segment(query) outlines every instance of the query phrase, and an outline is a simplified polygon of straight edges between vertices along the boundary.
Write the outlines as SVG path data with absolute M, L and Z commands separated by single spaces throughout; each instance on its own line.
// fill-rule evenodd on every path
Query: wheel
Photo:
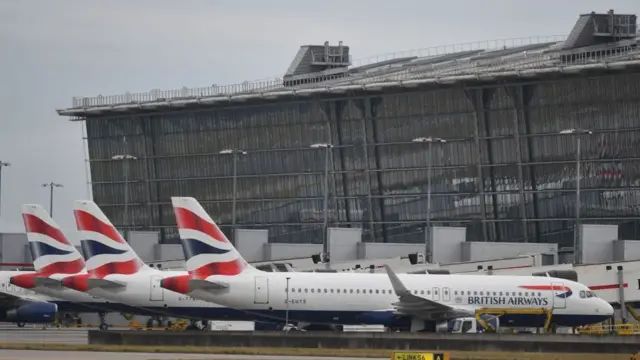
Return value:
M 19 322 L 15 324 L 17 325 L 17 326 L 21 328 L 25 327 L 26 323 L 24 322 Z
M 108 324 L 104 323 L 102 323 L 102 325 L 101 323 L 99 327 L 100 329 L 100 330 L 104 331 L 108 330 Z

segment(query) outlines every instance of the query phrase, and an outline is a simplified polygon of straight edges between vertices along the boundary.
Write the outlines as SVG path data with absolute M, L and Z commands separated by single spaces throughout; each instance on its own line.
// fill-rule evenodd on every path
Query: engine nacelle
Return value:
M 35 303 L 26 304 L 14 309 L 8 310 L 6 313 L 6 317 L 8 321 L 19 323 L 50 323 L 54 321 L 58 309 L 57 304 L 46 302 L 37 302 Z

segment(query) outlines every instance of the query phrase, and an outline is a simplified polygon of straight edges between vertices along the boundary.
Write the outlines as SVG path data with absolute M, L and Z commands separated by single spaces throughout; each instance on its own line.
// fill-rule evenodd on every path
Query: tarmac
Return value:
M 0 353 L 0 360 L 67 360 L 77 358 L 91 360 L 112 360 L 116 358 L 120 360 L 196 360 L 200 359 L 206 360 L 297 360 L 301 359 L 308 360 L 354 360 L 354 358 L 344 357 L 312 357 L 290 356 L 269 356 L 247 355 L 227 355 L 205 354 L 171 354 L 149 353 L 98 352 L 62 351 L 45 351 L 23 350 L 2 350 Z M 388 356 L 384 358 L 369 358 L 377 360 L 387 360 Z

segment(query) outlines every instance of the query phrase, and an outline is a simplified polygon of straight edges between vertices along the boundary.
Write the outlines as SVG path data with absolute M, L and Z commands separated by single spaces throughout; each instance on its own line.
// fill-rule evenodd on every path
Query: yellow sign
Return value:
M 449 353 L 437 353 L 415 352 L 393 352 L 392 355 L 391 360 L 449 360 Z

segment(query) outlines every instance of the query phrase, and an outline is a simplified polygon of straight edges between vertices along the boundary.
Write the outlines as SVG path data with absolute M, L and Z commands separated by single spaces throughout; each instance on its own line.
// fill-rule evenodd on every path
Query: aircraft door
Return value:
M 164 299 L 164 290 L 160 285 L 161 281 L 163 277 L 162 275 L 152 275 L 150 278 L 150 300 L 153 301 L 163 301 Z
M 436 287 L 433 287 L 432 290 L 433 295 L 432 296 L 432 300 L 437 301 L 441 300 L 440 299 L 440 289 Z
M 568 295 L 564 285 L 560 283 L 552 283 L 552 300 L 553 308 L 562 309 L 566 308 L 566 296 Z
M 444 287 L 446 288 L 443 288 L 443 292 L 442 297 L 443 295 L 443 301 L 448 302 L 450 301 L 450 289 L 448 287 Z
M 263 276 L 256 276 L 254 279 L 255 282 L 254 287 L 254 304 L 268 304 L 269 300 L 268 278 Z

